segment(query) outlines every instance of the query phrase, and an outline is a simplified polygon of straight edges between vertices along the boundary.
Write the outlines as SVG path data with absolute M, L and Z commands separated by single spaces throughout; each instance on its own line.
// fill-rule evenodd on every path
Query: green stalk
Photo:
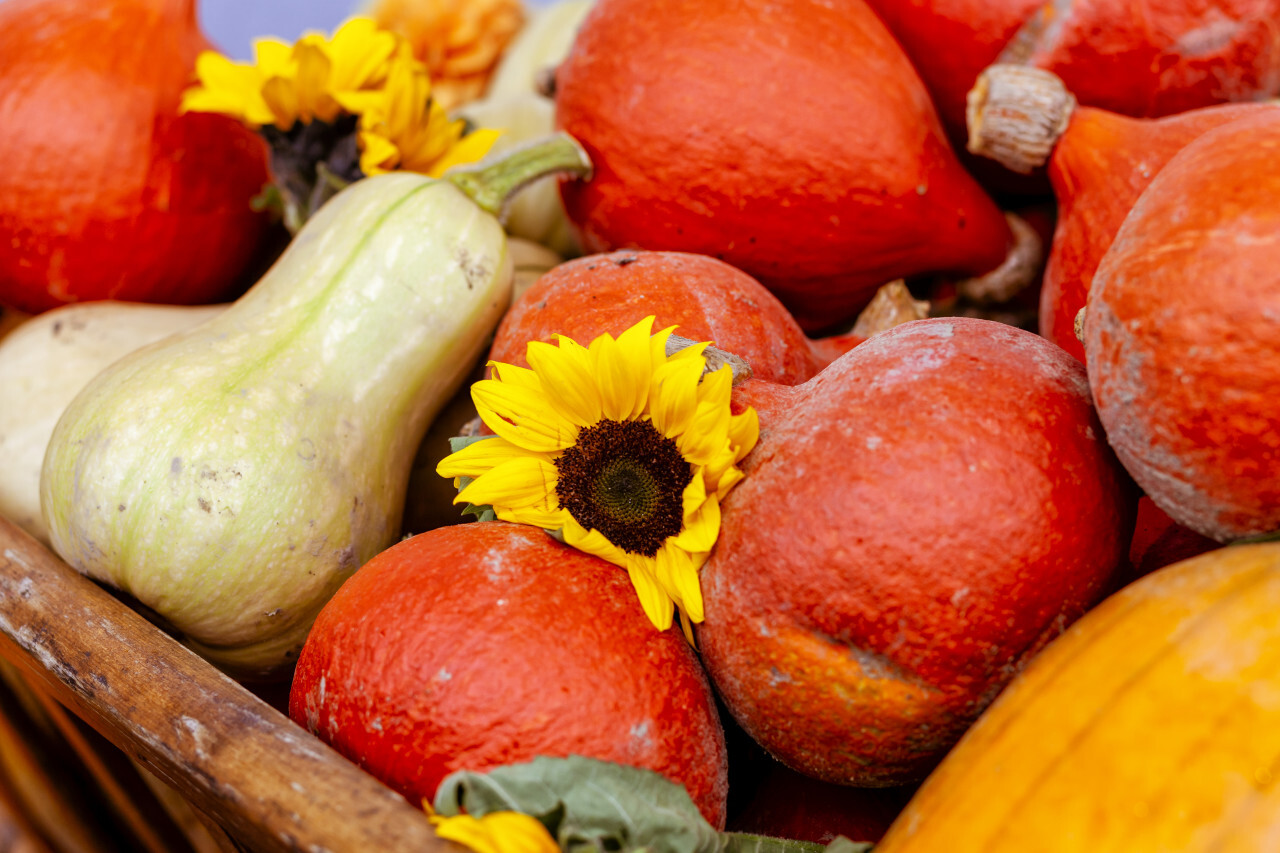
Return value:
M 586 153 L 576 140 L 561 131 L 512 150 L 496 160 L 453 168 L 442 177 L 456 185 L 484 210 L 500 219 L 509 201 L 520 189 L 537 180 L 550 174 L 560 173 L 582 178 L 590 177 L 592 166 Z

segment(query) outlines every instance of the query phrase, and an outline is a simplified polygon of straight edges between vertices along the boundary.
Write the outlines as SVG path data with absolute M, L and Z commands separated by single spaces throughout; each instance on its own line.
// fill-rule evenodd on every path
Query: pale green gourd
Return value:
M 481 354 L 510 300 L 512 265 L 502 227 L 493 214 L 513 188 L 550 171 L 586 171 L 586 158 L 564 135 L 507 163 L 443 181 L 403 172 L 363 179 L 342 191 L 311 218 L 265 277 L 223 313 L 195 328 L 129 355 L 98 375 L 67 408 L 50 439 L 41 478 L 41 503 L 53 548 L 77 570 L 123 590 L 172 624 L 193 649 L 239 677 L 271 677 L 289 667 L 320 608 L 354 570 L 398 538 L 408 473 L 423 432 Z

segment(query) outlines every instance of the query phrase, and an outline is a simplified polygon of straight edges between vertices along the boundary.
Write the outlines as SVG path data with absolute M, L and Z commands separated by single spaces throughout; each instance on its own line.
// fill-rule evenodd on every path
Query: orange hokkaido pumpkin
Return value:
M 103 299 L 180 304 L 209 303 L 232 297 L 268 230 L 269 220 L 249 207 L 268 179 L 265 147 L 256 134 L 228 117 L 206 114 L 178 115 L 181 91 L 190 83 L 197 54 L 210 46 L 198 28 L 194 0 L 4 0 L 0 10 L 0 152 L 0 303 L 36 313 L 69 302 Z
M 1012 677 L 1038 650 L 1113 588 L 1126 564 L 1136 495 L 1108 445 L 1093 410 L 1083 365 L 1038 335 L 984 319 L 940 318 L 908 322 L 870 338 L 800 386 L 788 387 L 750 380 L 735 390 L 736 402 L 758 409 L 760 441 L 743 462 L 745 477 L 723 501 L 721 535 L 701 574 L 706 620 L 696 626 L 698 650 L 726 706 L 747 733 L 792 769 L 835 783 L 868 786 L 898 785 L 921 779 Z
M 807 332 L 848 324 L 882 284 L 919 273 L 948 271 L 970 276 L 988 273 L 1004 261 L 1014 239 L 1003 214 L 960 165 L 942 130 L 925 88 L 892 35 L 861 0 L 599 0 L 585 19 L 570 52 L 556 73 L 556 122 L 583 144 L 595 167 L 590 179 L 560 184 L 567 213 L 588 253 L 632 247 L 709 254 L 745 271 L 773 291 Z
M 322 609 L 300 656 L 289 699 L 289 716 L 413 802 L 431 799 L 443 778 L 459 768 L 480 772 L 540 756 L 580 755 L 651 769 L 683 785 L 710 823 L 723 827 L 727 801 L 727 749 L 712 692 L 695 654 L 677 628 L 659 633 L 645 616 L 626 573 L 601 559 L 558 543 L 541 529 L 495 521 L 445 527 L 407 539 L 373 558 L 350 578 Z
M 1070 853 L 1098 851 L 1210 853 L 1214 851 L 1271 851 L 1280 835 L 1280 633 L 1280 543 L 1221 548 L 1146 576 L 1108 598 L 1055 641 L 1018 676 L 927 780 L 876 847 L 876 853 Z
M 1125 0 L 1044 0 L 1000 56 L 1000 62 L 1019 62 L 1056 73 L 1084 104 L 1136 117 L 1162 117 L 1217 103 L 1259 100 L 1280 92 L 1280 40 L 1277 36 L 1280 0 L 1148 0 L 1139 4 Z
M 1274 168 L 1280 153 L 1280 111 L 1268 110 L 1205 133 L 1176 153 L 1141 195 L 1100 264 L 1089 293 L 1084 325 L 1088 372 L 1099 415 L 1118 456 L 1148 496 L 1176 522 L 1221 542 L 1280 530 L 1280 356 L 1280 171 Z
M 1174 154 L 1206 131 L 1259 111 L 1277 110 L 1275 103 L 1224 104 L 1205 107 L 1158 119 L 1131 118 L 1108 110 L 1078 105 L 1061 80 L 1049 73 L 996 64 L 984 72 L 971 108 L 972 144 L 979 153 L 987 153 L 994 133 L 1026 141 L 1040 128 L 1048 129 L 1047 135 L 1034 137 L 1047 153 L 1048 174 L 1058 205 L 1058 216 L 1040 291 L 1039 332 L 1083 361 L 1085 351 L 1075 333 L 1075 317 L 1085 305 L 1091 281 L 1102 258 L 1139 195 Z M 1026 149 L 1009 152 L 991 152 L 993 156 L 1028 156 Z M 1046 156 L 1038 151 L 1027 165 L 1039 165 Z M 1050 117 L 1062 113 L 1066 120 Z
M 558 334 L 583 343 L 606 333 L 617 336 L 650 313 L 655 316 L 655 329 L 678 325 L 676 333 L 689 339 L 714 342 L 718 347 L 746 359 L 757 378 L 792 386 L 810 378 L 832 359 L 864 339 L 860 336 L 846 335 L 816 341 L 806 337 L 793 318 L 770 292 L 746 273 L 709 256 L 678 252 L 622 250 L 611 253 L 585 256 L 563 263 L 546 273 L 513 304 L 500 325 L 490 350 L 490 360 L 527 367 L 526 348 L 530 340 L 554 343 Z

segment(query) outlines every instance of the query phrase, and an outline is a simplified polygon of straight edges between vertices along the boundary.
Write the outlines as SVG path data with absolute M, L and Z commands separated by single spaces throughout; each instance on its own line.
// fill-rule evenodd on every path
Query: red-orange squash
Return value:
M 973 122 L 980 132 L 973 144 L 980 149 L 987 143 L 982 134 L 990 132 L 995 112 L 1003 133 L 1031 135 L 1035 128 L 1055 125 L 1047 119 L 1056 107 L 1066 110 L 1068 116 L 1043 143 L 1050 147 L 1047 162 L 1048 174 L 1058 206 L 1058 216 L 1040 291 L 1039 332 L 1083 361 L 1085 351 L 1075 333 L 1076 314 L 1085 306 L 1090 285 L 1100 261 L 1141 193 L 1174 154 L 1206 131 L 1257 112 L 1278 109 L 1273 103 L 1224 104 L 1204 107 L 1160 119 L 1136 119 L 1107 110 L 1085 106 L 1070 106 L 1074 99 L 1060 80 L 1045 71 L 1031 78 L 1017 69 L 999 65 L 986 70 L 980 91 L 999 92 L 999 100 L 975 100 Z
M 1124 0 L 1044 0 L 1001 56 L 1001 61 L 1018 61 L 1057 73 L 1082 103 L 1136 117 L 1159 117 L 1222 102 L 1258 100 L 1280 92 L 1280 41 L 1277 37 L 1280 0 L 1149 0 L 1140 4 Z
M 862 340 L 859 336 L 847 335 L 815 341 L 807 337 L 776 297 L 746 273 L 709 256 L 678 252 L 623 250 L 586 256 L 559 265 L 545 274 L 512 305 L 499 327 L 490 350 L 490 360 L 525 366 L 528 341 L 554 342 L 559 334 L 584 343 L 606 333 L 617 336 L 650 313 L 655 316 L 655 329 L 678 326 L 676 333 L 689 339 L 714 342 L 720 348 L 746 359 L 757 378 L 786 385 L 798 384 L 817 374 L 831 359 Z
M 0 6 L 0 163 L 0 303 L 36 313 L 69 302 L 103 299 L 178 304 L 212 303 L 233 296 L 268 230 L 268 219 L 249 207 L 268 179 L 265 146 L 254 133 L 228 117 L 206 114 L 178 115 L 181 91 L 190 83 L 197 54 L 210 46 L 198 28 L 194 0 L 6 0 Z
M 1280 530 L 1280 350 L 1280 174 L 1275 167 L 1280 151 L 1280 111 L 1268 110 L 1206 132 L 1175 155 L 1141 195 L 1101 262 L 1090 289 L 1084 326 L 1088 372 L 1099 414 L 1116 453 L 1140 486 L 1174 521 L 1221 542 Z
M 1058 74 L 1084 104 L 1135 117 L 1159 117 L 1227 101 L 1253 101 L 1280 91 L 1280 43 L 1276 40 L 1275 22 L 1280 19 L 1280 4 L 1273 0 L 1155 0 L 1140 4 L 1119 0 L 1076 0 L 1072 3 L 1034 0 L 867 0 L 910 55 L 949 130 L 964 132 L 966 96 L 982 69 L 997 61 L 1026 63 Z
M 1280 835 L 1280 651 L 1280 543 L 1222 548 L 1158 571 L 1124 588 L 1091 611 L 1029 664 L 927 780 L 876 848 L 876 853 L 1072 853 L 1098 851 L 1210 853 L 1214 851 L 1271 851 Z
M 561 757 L 574 754 L 648 768 L 684 785 L 704 815 L 716 827 L 724 826 L 727 800 L 726 743 L 709 684 L 695 654 L 677 629 L 659 633 L 644 615 L 626 573 L 596 557 L 566 547 L 539 529 L 502 522 L 478 522 L 437 529 L 403 541 L 368 562 L 340 588 L 318 616 L 298 663 L 289 700 L 289 716 L 413 802 L 432 798 L 443 777 L 460 768 L 479 772 L 543 755 Z
M 790 388 L 751 380 L 736 390 L 737 401 L 757 407 L 761 426 L 759 444 L 742 462 L 746 476 L 723 502 L 721 535 L 701 575 L 706 617 L 695 631 L 702 659 L 727 707 L 746 732 L 789 767 L 827 781 L 864 786 L 899 785 L 922 778 L 1032 655 L 1109 591 L 1125 565 L 1133 522 L 1133 491 L 1105 439 L 1092 407 L 1083 366 L 1044 338 L 1000 323 L 963 317 L 908 322 L 868 339 L 803 385 Z
M 774 292 L 807 332 L 850 323 L 882 284 L 917 273 L 951 271 L 964 275 L 985 274 L 1003 263 L 1014 239 L 1002 213 L 958 163 L 922 83 L 896 41 L 862 0 L 597 0 L 555 77 L 557 123 L 584 145 L 595 168 L 589 180 L 561 183 L 566 211 L 588 253 L 628 247 L 709 254 L 747 272 Z
M 868 5 L 875 11 L 905 50 L 929 91 L 939 114 L 952 137 L 963 140 L 966 124 L 966 95 L 981 71 L 997 59 L 1009 40 L 1041 4 L 1041 0 L 867 0 Z

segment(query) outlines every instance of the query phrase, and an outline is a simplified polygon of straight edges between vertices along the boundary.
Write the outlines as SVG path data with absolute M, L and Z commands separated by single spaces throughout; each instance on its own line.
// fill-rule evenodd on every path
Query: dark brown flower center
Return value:
M 597 530 L 616 546 L 627 552 L 653 557 L 666 539 L 679 533 L 683 524 L 682 493 L 692 479 L 692 467 L 680 454 L 675 441 L 664 436 L 648 421 L 602 421 L 580 431 L 577 442 L 554 461 L 559 474 L 556 490 L 560 508 L 566 509 L 584 528 Z

